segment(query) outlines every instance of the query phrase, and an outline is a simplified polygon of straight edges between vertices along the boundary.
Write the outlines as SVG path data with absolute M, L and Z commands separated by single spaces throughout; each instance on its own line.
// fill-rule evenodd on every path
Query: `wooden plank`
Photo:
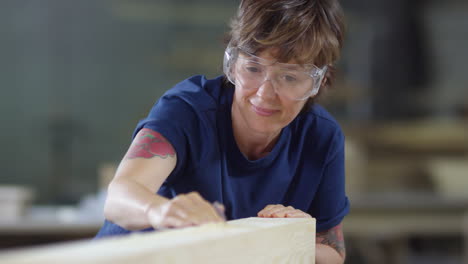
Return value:
M 36 264 L 65 263 L 110 263 L 114 264 L 125 263 L 168 263 L 172 264 L 185 263 L 266 263 L 270 264 L 281 263 L 315 263 L 315 219 L 303 218 L 248 218 L 231 221 L 224 224 L 209 224 L 197 227 L 156 232 L 132 234 L 128 236 L 89 241 L 76 242 L 31 249 L 24 249 L 0 253 L 0 263 L 17 264 L 32 263 Z

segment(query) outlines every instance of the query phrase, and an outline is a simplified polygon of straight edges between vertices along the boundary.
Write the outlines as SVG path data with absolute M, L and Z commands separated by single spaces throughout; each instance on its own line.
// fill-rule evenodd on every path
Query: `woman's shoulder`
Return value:
M 181 100 L 193 107 L 199 110 L 206 110 L 216 108 L 224 95 L 223 86 L 223 80 L 222 76 L 211 79 L 207 79 L 204 75 L 195 75 L 180 82 L 167 91 L 161 98 L 165 100 Z
M 322 106 L 318 104 L 314 104 L 308 111 L 300 115 L 301 118 L 298 119 L 298 123 L 302 123 L 302 127 L 312 128 L 317 133 L 342 133 L 341 128 L 337 120 Z
M 200 131 L 208 127 L 212 127 L 216 119 L 217 113 L 221 106 L 220 101 L 226 97 L 223 93 L 223 81 L 221 76 L 213 79 L 208 79 L 204 76 L 198 75 L 189 78 L 175 85 L 159 98 L 153 106 L 146 118 L 139 122 L 144 125 L 150 123 L 161 122 L 165 124 L 170 124 L 176 127 L 187 129 L 199 129 Z
M 322 153 L 324 162 L 329 160 L 343 149 L 344 143 L 344 135 L 339 124 L 333 116 L 323 107 L 315 103 L 310 110 L 302 114 L 300 118 L 295 122 L 297 122 L 294 133 L 299 136 L 301 142 L 314 147 L 307 148 L 306 153 L 310 154 L 311 153 L 316 156 Z

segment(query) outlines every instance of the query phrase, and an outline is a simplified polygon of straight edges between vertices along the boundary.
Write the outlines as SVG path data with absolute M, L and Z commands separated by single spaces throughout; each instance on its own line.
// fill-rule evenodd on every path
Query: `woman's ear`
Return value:
M 237 60 L 234 60 L 232 63 L 230 70 L 231 75 L 235 83 L 236 82 L 237 84 Z
M 326 86 L 331 84 L 330 80 L 334 77 L 335 67 L 334 69 L 333 65 L 330 64 L 326 66 L 326 72 L 321 84 L 322 87 L 326 87 Z
M 325 87 L 327 85 L 328 81 L 328 76 L 325 76 L 325 78 L 323 78 L 321 85 L 321 87 Z

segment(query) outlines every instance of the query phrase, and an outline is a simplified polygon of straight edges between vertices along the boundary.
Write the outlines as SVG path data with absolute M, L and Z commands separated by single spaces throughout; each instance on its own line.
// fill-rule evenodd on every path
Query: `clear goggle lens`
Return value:
M 238 83 L 245 89 L 258 89 L 264 82 L 268 80 L 272 83 L 276 93 L 293 100 L 304 100 L 317 94 L 326 72 L 327 66 L 320 68 L 311 64 L 307 65 L 291 64 L 281 63 L 264 59 L 243 51 L 235 47 L 228 47 L 225 52 L 224 57 L 223 69 L 229 81 L 235 85 Z

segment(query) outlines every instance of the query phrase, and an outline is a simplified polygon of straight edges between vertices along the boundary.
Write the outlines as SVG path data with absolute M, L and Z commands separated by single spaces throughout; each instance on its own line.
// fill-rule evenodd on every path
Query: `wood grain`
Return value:
M 224 224 L 209 224 L 197 227 L 157 232 L 132 234 L 128 236 L 90 241 L 83 241 L 39 248 L 16 250 L 12 252 L 0 253 L 0 263 L 17 264 L 36 263 L 34 264 L 65 263 L 111 263 L 115 264 L 126 263 L 166 263 L 170 264 L 187 263 L 266 263 L 270 264 L 291 263 L 315 263 L 315 219 L 295 218 L 247 218 L 238 220 L 230 221 Z

